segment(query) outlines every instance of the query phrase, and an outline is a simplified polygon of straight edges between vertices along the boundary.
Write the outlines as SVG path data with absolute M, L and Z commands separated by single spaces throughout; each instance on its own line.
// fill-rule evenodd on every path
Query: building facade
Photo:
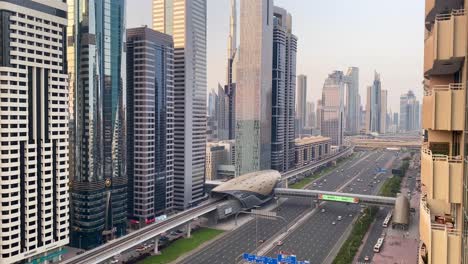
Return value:
M 421 152 L 421 191 L 419 232 L 420 236 L 419 259 L 419 264 L 431 264 L 468 263 L 468 161 L 466 157 L 468 140 L 466 119 L 467 113 L 466 103 L 467 63 L 467 24 L 465 10 L 467 3 L 462 0 L 455 1 L 426 1 L 425 24 L 424 76 L 423 119 L 423 128 L 425 132 L 425 138 Z M 409 123 L 401 121 L 408 119 L 403 110 L 400 114 L 400 124 Z
M 153 0 L 153 29 L 172 36 L 174 43 L 174 204 L 174 209 L 183 210 L 194 205 L 206 198 L 204 186 L 205 177 L 206 127 L 206 95 L 207 91 L 206 70 L 206 55 L 207 5 L 206 0 Z
M 419 106 L 420 104 L 415 95 L 411 90 L 406 93 L 400 96 L 400 112 L 399 129 L 404 132 L 409 131 L 416 131 L 420 129 L 420 121 Z
M 295 168 L 300 168 L 312 163 L 319 161 L 331 154 L 331 139 L 327 137 L 317 136 L 311 136 L 307 137 L 299 138 L 295 140 Z
M 294 166 L 295 114 L 296 66 L 297 37 L 292 34 L 292 17 L 286 10 L 275 6 L 273 13 L 273 23 L 274 25 L 273 34 L 272 91 L 272 109 L 271 142 L 271 168 L 280 172 L 288 170 Z
M 173 176 L 174 112 L 174 89 L 174 70 L 173 59 L 174 53 L 172 37 L 162 33 L 154 31 L 146 27 L 127 29 L 127 156 L 128 192 L 128 215 L 130 219 L 143 223 L 152 223 L 155 217 L 171 210 L 173 201 L 173 187 L 174 181 Z
M 242 0 L 240 7 L 240 44 L 238 56 L 236 94 L 236 175 L 241 175 L 250 172 L 271 168 L 271 136 L 272 104 L 272 87 L 273 21 L 273 0 L 259 1 Z
M 322 136 L 331 138 L 332 145 L 340 146 L 343 142 L 345 123 L 344 102 L 345 104 L 345 77 L 342 71 L 334 71 L 325 81 L 322 92 L 321 119 L 321 134 Z
M 66 55 L 64 48 L 66 44 L 67 6 L 63 1 L 41 1 L 41 5 L 32 1 L 0 1 L 0 100 L 0 149 L 1 153 L 0 172 L 2 187 L 0 200 L 2 209 L 1 216 L 0 263 L 30 263 L 42 257 L 51 261 L 59 261 L 65 245 L 69 244 L 69 200 L 68 183 L 69 179 L 68 130 L 68 105 L 69 89 L 67 84 Z
M 298 132 L 299 136 L 302 132 L 302 131 L 306 125 L 307 119 L 307 76 L 302 74 L 297 76 L 297 87 L 296 108 L 296 117 L 299 121 L 298 128 Z
M 125 0 L 85 1 L 68 1 L 68 22 L 67 37 L 68 72 L 70 84 L 70 155 L 71 225 L 71 246 L 88 249 L 125 234 L 127 225 L 127 184 L 125 136 L 126 101 L 124 99 L 126 85 L 125 78 Z
M 359 68 L 355 67 L 349 67 L 346 76 L 346 129 L 347 133 L 351 135 L 355 135 L 359 133 L 359 108 L 360 104 L 359 99 Z
M 366 131 L 369 133 L 381 133 L 381 121 L 382 113 L 381 115 L 382 106 L 381 102 L 382 96 L 380 76 L 377 72 L 375 72 L 374 81 L 372 86 L 367 86 L 367 94 L 366 117 Z

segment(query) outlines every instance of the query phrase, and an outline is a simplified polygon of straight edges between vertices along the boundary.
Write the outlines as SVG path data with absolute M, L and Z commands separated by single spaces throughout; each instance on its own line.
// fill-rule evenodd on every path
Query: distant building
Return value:
M 406 93 L 400 96 L 400 110 L 399 131 L 415 131 L 420 129 L 420 112 L 419 108 L 420 106 L 419 102 L 416 98 L 415 94 L 411 90 Z
M 311 137 L 297 138 L 295 141 L 295 167 L 300 168 L 310 163 L 319 161 L 324 158 L 330 154 L 331 148 L 332 143 L 330 138 L 321 136 L 309 136 Z
M 384 133 L 381 127 L 383 124 L 381 120 L 382 118 L 382 95 L 380 75 L 376 71 L 375 73 L 374 81 L 372 86 L 368 86 L 367 91 L 366 119 L 366 131 L 369 133 Z
M 207 143 L 206 156 L 206 179 L 209 180 L 224 179 L 234 177 L 235 169 L 235 140 L 227 140 L 225 141 Z
M 359 108 L 360 104 L 359 100 L 359 68 L 355 67 L 349 67 L 346 76 L 345 80 L 346 84 L 346 126 L 346 132 L 352 135 L 358 134 L 359 130 Z
M 241 175 L 247 173 L 271 168 L 271 153 L 272 87 L 273 21 L 273 0 L 260 1 L 242 0 L 240 6 L 240 43 L 238 56 L 236 90 L 236 175 Z
M 312 129 L 316 127 L 316 121 L 315 104 L 312 102 L 307 102 L 306 117 L 307 115 L 306 123 L 306 127 L 310 129 Z
M 331 73 L 325 81 L 322 92 L 321 129 L 322 136 L 329 137 L 331 138 L 331 143 L 338 146 L 342 145 L 343 141 L 345 124 L 344 102 L 345 82 L 343 72 L 339 71 Z
M 297 104 L 296 111 L 296 116 L 299 121 L 298 128 L 299 129 L 298 134 L 302 134 L 302 129 L 306 126 L 307 118 L 307 76 L 305 75 L 298 75 L 297 78 L 297 87 L 296 106 Z
M 292 17 L 286 10 L 275 6 L 273 14 L 273 24 L 274 22 L 273 35 L 272 93 L 271 148 L 271 169 L 282 172 L 294 167 L 295 113 L 296 67 L 297 37 L 292 34 Z
M 322 116 L 322 99 L 318 99 L 320 100 L 317 100 L 316 111 L 316 128 L 319 130 L 321 130 Z

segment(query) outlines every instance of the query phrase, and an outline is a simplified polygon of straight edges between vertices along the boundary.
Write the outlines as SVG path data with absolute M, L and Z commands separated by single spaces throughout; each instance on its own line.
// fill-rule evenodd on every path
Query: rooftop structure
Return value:
M 272 170 L 263 170 L 242 175 L 226 182 L 213 189 L 212 192 L 215 195 L 221 194 L 230 196 L 240 201 L 243 208 L 251 208 L 255 206 L 263 204 L 272 198 L 273 191 L 277 184 L 281 180 L 281 175 L 278 171 Z

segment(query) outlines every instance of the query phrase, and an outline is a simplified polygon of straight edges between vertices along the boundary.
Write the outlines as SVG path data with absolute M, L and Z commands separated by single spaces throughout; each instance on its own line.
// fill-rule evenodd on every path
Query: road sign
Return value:
M 319 199 L 327 201 L 343 202 L 348 203 L 358 203 L 359 201 L 359 199 L 354 197 L 349 197 L 333 195 L 319 194 Z
M 310 262 L 308 261 L 297 261 L 297 260 L 296 256 L 292 255 L 290 256 L 286 256 L 281 254 L 277 255 L 277 258 L 273 258 L 264 256 L 258 256 L 253 254 L 245 253 L 243 255 L 243 259 L 251 263 L 273 264 L 280 264 L 278 263 L 285 264 L 310 264 Z

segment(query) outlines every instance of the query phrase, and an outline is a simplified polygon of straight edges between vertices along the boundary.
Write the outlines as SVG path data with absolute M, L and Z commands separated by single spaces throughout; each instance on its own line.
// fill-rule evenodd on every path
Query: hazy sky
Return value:
M 382 88 L 389 91 L 388 106 L 394 111 L 399 111 L 399 95 L 410 89 L 414 90 L 420 101 L 422 93 L 423 68 L 424 0 L 274 0 L 275 4 L 288 10 L 293 15 L 293 33 L 298 37 L 297 74 L 304 74 L 308 76 L 308 99 L 316 101 L 321 95 L 321 91 L 326 75 L 334 70 L 346 70 L 348 66 L 355 66 L 360 68 L 360 86 L 361 102 L 365 108 L 366 87 L 372 83 L 375 70 L 381 74 Z M 229 0 L 208 0 L 208 90 L 215 88 L 218 82 L 224 84 L 229 16 Z M 151 0 L 128 0 L 127 27 L 133 27 L 147 24 L 151 26 Z

